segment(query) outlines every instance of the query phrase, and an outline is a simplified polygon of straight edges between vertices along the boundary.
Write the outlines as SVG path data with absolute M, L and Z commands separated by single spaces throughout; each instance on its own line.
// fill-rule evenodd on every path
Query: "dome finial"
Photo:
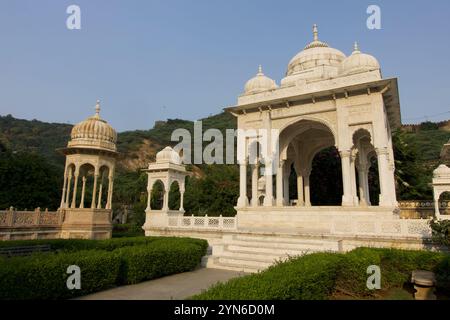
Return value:
M 100 100 L 98 100 L 97 99 L 95 108 L 96 116 L 99 117 L 100 109 Z
M 358 43 L 356 40 L 354 43 L 354 49 L 353 53 L 360 53 L 359 46 L 358 47 Z
M 318 28 L 317 24 L 314 24 L 313 27 L 313 39 L 314 41 L 318 41 Z
M 258 75 L 263 75 L 262 67 L 261 63 L 258 67 Z

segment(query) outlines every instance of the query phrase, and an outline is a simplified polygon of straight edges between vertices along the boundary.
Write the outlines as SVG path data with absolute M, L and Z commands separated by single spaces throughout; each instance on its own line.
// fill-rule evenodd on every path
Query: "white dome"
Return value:
M 163 149 L 156 154 L 156 162 L 158 163 L 167 162 L 175 164 L 181 165 L 182 162 L 180 157 L 178 153 L 168 146 Z
M 380 65 L 376 58 L 368 54 L 361 53 L 358 47 L 357 43 L 355 43 L 354 49 L 353 53 L 342 62 L 341 71 L 342 75 L 348 75 L 358 73 L 367 72 L 380 69 Z
M 289 76 L 299 72 L 317 67 L 324 66 L 332 66 L 339 67 L 341 63 L 346 57 L 342 52 L 336 49 L 328 47 L 319 46 L 317 47 L 311 47 L 304 50 L 298 53 L 289 63 L 287 72 L 285 76 Z
M 286 77 L 281 81 L 282 85 L 288 85 L 294 83 L 298 80 L 307 80 L 324 78 L 328 78 L 337 75 L 340 66 L 342 62 L 346 57 L 344 53 L 334 48 L 329 47 L 327 43 L 323 42 L 318 39 L 318 32 L 317 25 L 313 25 L 313 33 L 314 37 L 312 42 L 290 60 L 286 74 Z
M 243 93 L 248 94 L 257 93 L 269 90 L 276 89 L 277 87 L 276 82 L 263 74 L 261 65 L 259 68 L 257 75 L 248 81 L 247 82 L 245 86 L 245 92 Z
M 85 148 L 103 149 L 116 152 L 117 132 L 104 120 L 99 117 L 100 107 L 99 101 L 97 101 L 96 108 L 96 114 L 79 123 L 72 128 L 71 135 L 71 139 L 68 143 L 68 147 L 74 148 L 76 147 Z
M 440 164 L 438 168 L 433 171 L 433 175 L 435 178 L 449 176 L 450 174 L 450 168 L 443 164 Z

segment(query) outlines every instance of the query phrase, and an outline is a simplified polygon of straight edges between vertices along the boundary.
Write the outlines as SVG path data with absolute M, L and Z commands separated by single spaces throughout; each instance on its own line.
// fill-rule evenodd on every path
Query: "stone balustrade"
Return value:
M 365 219 L 353 219 L 343 218 L 341 219 L 334 219 L 331 224 L 331 228 L 330 233 L 336 235 L 363 236 L 389 237 L 418 238 L 422 239 L 431 238 L 432 232 L 431 228 L 429 224 L 430 219 L 375 219 L 371 220 Z
M 234 230 L 237 228 L 236 217 L 223 217 L 222 215 L 218 216 L 207 216 L 209 215 L 201 216 L 186 216 L 168 217 L 168 227 L 171 228 L 201 229 L 218 230 L 224 230 L 222 229 L 230 230 Z
M 37 208 L 33 211 L 19 211 L 12 208 L 6 210 L 0 211 L 0 227 L 14 228 L 19 227 L 28 227 L 51 226 L 58 226 L 62 224 L 62 220 L 63 216 L 61 211 L 48 211 L 48 209 L 43 211 L 39 208 Z
M 400 217 L 404 219 L 425 219 L 434 217 L 434 204 L 433 200 L 409 200 L 405 201 L 398 201 L 400 212 Z M 450 215 L 450 201 L 439 201 L 439 208 L 442 215 Z

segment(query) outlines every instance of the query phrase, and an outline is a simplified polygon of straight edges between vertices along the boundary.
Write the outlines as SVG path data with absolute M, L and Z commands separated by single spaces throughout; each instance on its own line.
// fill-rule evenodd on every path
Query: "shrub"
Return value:
M 50 243 L 53 247 L 57 247 L 59 251 L 47 253 L 38 253 L 25 257 L 4 258 L 0 256 L 0 299 L 63 299 L 83 295 L 126 283 L 135 283 L 174 273 L 192 270 L 200 263 L 202 256 L 206 254 L 207 242 L 203 240 L 186 238 L 141 237 L 137 238 L 123 238 L 97 241 L 93 240 L 38 240 L 39 244 Z M 66 281 L 69 276 L 66 272 L 69 265 L 78 265 L 81 270 L 81 290 L 67 290 Z M 31 241 L 19 241 L 20 245 L 36 243 Z M 81 248 L 91 249 L 78 251 Z
M 380 266 L 381 270 L 382 289 L 385 290 L 396 287 L 402 287 L 410 278 L 413 270 L 426 270 L 436 272 L 437 286 L 440 290 L 450 292 L 450 255 L 436 252 L 388 249 L 359 248 L 345 254 L 335 253 L 316 253 L 296 258 L 276 265 L 260 273 L 230 280 L 226 283 L 217 284 L 205 292 L 191 298 L 196 299 L 305 299 L 309 300 L 318 299 L 327 299 L 334 291 L 339 290 L 360 297 L 370 297 L 374 292 L 367 289 L 366 284 L 368 276 L 367 269 L 370 265 Z
M 114 251 L 120 256 L 122 263 L 120 277 L 120 282 L 126 284 L 133 284 L 170 274 L 188 271 L 193 269 L 198 265 L 202 258 L 206 253 L 206 248 L 198 243 L 171 239 L 171 241 L 160 241 L 154 242 L 151 246 L 145 245 L 134 247 L 123 247 Z
M 119 271 L 121 261 L 119 256 L 103 251 L 91 250 L 60 254 L 39 254 L 28 257 L 23 257 L 4 259 L 0 262 L 0 299 L 61 299 L 74 297 L 109 288 L 115 285 Z M 68 290 L 66 284 L 69 274 L 65 273 L 70 265 L 76 265 L 80 267 L 81 271 L 81 290 Z
M 137 237 L 131 238 L 115 238 L 104 240 L 95 240 L 73 239 L 53 239 L 49 240 L 45 239 L 33 240 L 0 241 L 0 247 L 4 248 L 9 247 L 44 245 L 50 245 L 51 249 L 57 251 L 63 251 L 67 252 L 71 251 L 88 250 L 96 249 L 101 250 L 106 250 L 110 251 L 120 247 L 137 245 L 149 243 L 162 238 L 155 237 Z
M 226 283 L 219 283 L 207 291 L 191 298 L 195 299 L 216 300 L 216 299 L 235 300 L 249 299 L 254 300 L 283 299 L 297 299 L 306 300 L 325 299 L 332 291 L 334 287 L 339 268 L 341 264 L 343 255 L 339 254 L 325 253 L 316 253 L 289 260 L 290 261 L 279 263 L 260 273 L 234 279 Z
M 450 220 L 446 220 L 436 221 L 433 220 L 429 222 L 432 229 L 432 234 L 433 240 L 439 244 L 445 245 L 446 246 L 450 246 Z

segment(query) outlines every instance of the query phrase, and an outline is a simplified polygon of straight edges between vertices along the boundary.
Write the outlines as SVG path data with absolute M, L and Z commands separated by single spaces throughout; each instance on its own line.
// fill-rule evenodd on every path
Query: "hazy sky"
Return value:
M 238 94 L 242 92 L 245 82 L 256 74 L 258 64 L 262 64 L 266 74 L 279 82 L 284 75 L 289 60 L 312 39 L 312 23 L 319 24 L 319 38 L 348 55 L 352 50 L 353 41 L 358 40 L 362 51 L 372 54 L 381 62 L 383 77 L 398 77 L 403 124 L 423 121 L 427 115 L 431 121 L 450 118 L 450 109 L 449 93 L 450 89 L 450 0 L 406 1 L 382 1 L 346 0 L 336 1 L 186 0 L 182 1 L 120 0 L 0 0 L 0 115 L 11 114 L 16 117 L 54 122 L 79 122 L 93 113 L 96 99 L 102 100 L 102 116 L 120 131 L 151 128 L 155 120 L 170 118 L 196 119 L 220 112 L 223 107 L 234 105 Z M 378 4 L 382 11 L 382 30 L 370 30 L 366 28 L 367 8 L 371 4 Z M 74 3 L 81 7 L 81 30 L 67 30 L 66 25 L 66 7 Z

